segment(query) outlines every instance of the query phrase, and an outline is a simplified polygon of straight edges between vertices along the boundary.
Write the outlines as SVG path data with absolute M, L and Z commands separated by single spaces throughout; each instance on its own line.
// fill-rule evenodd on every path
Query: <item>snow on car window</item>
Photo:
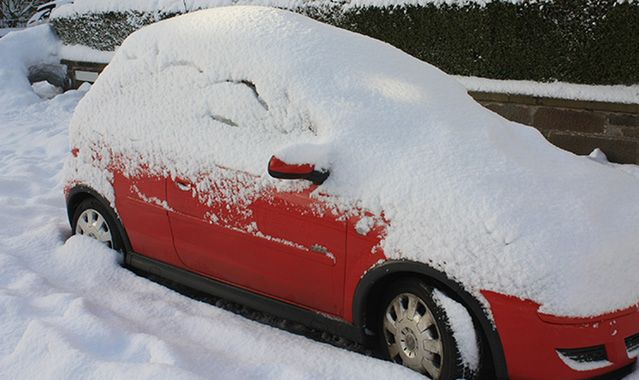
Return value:
M 229 80 L 221 82 L 214 83 L 207 87 L 202 95 L 206 97 L 209 110 L 207 114 L 214 122 L 218 122 L 228 126 L 237 127 L 244 127 L 258 129 L 268 124 L 268 105 L 259 96 L 255 89 L 255 87 L 250 81 L 236 81 Z M 242 107 L 237 106 L 239 103 Z

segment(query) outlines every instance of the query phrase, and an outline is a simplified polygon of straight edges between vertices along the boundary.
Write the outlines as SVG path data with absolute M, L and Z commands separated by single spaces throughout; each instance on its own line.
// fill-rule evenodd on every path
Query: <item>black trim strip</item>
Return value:
M 366 343 L 363 330 L 343 321 L 326 316 L 313 311 L 301 308 L 291 304 L 258 294 L 191 272 L 170 265 L 133 252 L 128 252 L 127 264 L 135 268 L 175 282 L 201 292 L 222 298 L 282 318 L 296 321 L 309 327 L 328 332 L 362 344 Z

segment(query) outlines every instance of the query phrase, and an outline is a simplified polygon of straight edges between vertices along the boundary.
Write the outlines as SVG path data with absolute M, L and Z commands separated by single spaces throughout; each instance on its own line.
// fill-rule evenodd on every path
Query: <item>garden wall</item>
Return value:
M 627 104 L 570 100 L 494 93 L 473 92 L 469 93 L 480 103 L 510 120 L 532 126 L 541 131 L 550 142 L 562 148 L 578 154 L 585 155 L 590 153 L 596 148 L 600 148 L 611 162 L 639 164 L 639 104 Z

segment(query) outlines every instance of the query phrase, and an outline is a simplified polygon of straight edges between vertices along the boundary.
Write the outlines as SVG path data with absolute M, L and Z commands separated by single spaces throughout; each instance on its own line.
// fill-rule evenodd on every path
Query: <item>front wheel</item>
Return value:
M 111 214 L 100 202 L 93 198 L 87 198 L 80 203 L 74 212 L 72 227 L 74 234 L 87 236 L 97 240 L 103 243 L 109 247 L 117 251 L 122 251 L 123 248 L 122 239 L 118 231 L 116 223 Z
M 474 364 L 469 364 L 461 353 L 452 329 L 448 310 L 440 299 L 445 296 L 440 292 L 428 286 L 418 279 L 406 279 L 394 283 L 383 296 L 380 320 L 380 345 L 382 357 L 410 368 L 435 380 L 444 380 L 464 378 L 472 378 L 476 368 L 471 368 Z M 471 320 L 472 338 L 477 343 Z

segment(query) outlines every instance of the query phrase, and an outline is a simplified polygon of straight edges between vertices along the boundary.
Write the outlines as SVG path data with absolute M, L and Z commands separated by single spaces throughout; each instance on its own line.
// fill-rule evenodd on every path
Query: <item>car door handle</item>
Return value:
M 325 247 L 318 244 L 315 244 L 309 248 L 310 251 L 321 255 L 324 259 L 323 261 L 327 261 L 330 265 L 335 265 L 336 261 L 335 256 Z
M 190 191 L 191 189 L 191 183 L 187 181 L 179 179 L 175 179 L 177 180 L 175 182 L 178 188 L 183 191 Z

